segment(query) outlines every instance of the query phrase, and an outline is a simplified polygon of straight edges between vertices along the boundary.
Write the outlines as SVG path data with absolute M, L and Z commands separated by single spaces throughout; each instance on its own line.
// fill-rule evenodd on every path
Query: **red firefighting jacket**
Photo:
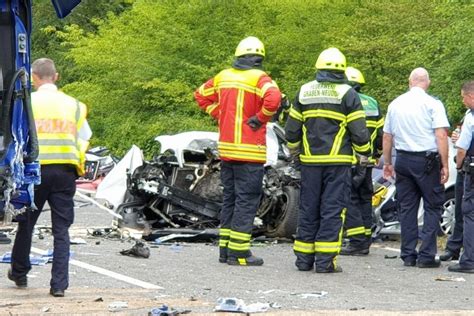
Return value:
M 217 75 L 209 80 L 195 91 L 194 96 L 200 107 L 219 121 L 219 137 L 218 148 L 221 160 L 238 161 L 262 163 L 266 162 L 266 130 L 265 125 L 276 112 L 280 103 L 281 94 L 277 86 L 264 71 L 257 69 L 242 70 L 231 68 L 222 71 Z M 263 126 L 254 132 L 248 124 L 247 120 L 255 115 Z

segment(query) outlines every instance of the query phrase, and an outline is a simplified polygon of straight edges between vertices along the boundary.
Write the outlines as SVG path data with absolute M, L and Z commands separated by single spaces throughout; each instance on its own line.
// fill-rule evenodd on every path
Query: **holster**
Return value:
M 472 176 L 470 177 L 474 176 L 474 157 L 472 156 L 466 156 L 463 161 L 462 170 L 464 173 L 469 174 Z
M 426 156 L 425 173 L 427 174 L 431 172 L 435 166 L 440 166 L 440 157 L 438 153 L 436 152 L 427 152 Z

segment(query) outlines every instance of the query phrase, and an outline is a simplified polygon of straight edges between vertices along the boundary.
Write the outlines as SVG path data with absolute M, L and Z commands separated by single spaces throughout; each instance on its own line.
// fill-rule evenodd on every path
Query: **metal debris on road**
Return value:
M 225 312 L 248 313 L 255 313 L 266 312 L 270 309 L 271 305 L 268 303 L 261 303 L 259 302 L 247 305 L 246 305 L 242 299 L 234 298 L 219 298 L 217 302 L 218 305 L 214 308 L 214 312 Z M 275 305 L 277 304 L 271 303 Z
M 328 293 L 327 291 L 316 291 L 318 292 L 304 293 L 291 293 L 291 295 L 296 295 L 304 299 L 311 298 L 321 298 L 329 294 Z

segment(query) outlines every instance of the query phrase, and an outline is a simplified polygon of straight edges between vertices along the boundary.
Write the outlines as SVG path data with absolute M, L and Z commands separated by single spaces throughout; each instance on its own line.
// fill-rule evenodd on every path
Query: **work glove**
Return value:
M 250 126 L 253 131 L 257 131 L 262 125 L 263 123 L 259 121 L 259 119 L 254 115 L 248 119 L 246 123 Z
M 367 170 L 366 166 L 363 166 L 359 164 L 358 164 L 353 167 L 352 174 L 352 186 L 355 188 L 357 188 L 361 186 L 366 175 L 366 170 Z

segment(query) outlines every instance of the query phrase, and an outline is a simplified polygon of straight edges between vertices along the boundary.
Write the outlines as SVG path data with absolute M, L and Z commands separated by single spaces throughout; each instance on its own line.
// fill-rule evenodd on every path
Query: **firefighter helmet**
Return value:
M 316 69 L 321 70 L 334 70 L 345 71 L 346 67 L 346 59 L 343 53 L 337 48 L 332 47 L 323 51 L 319 56 L 316 62 Z
M 361 85 L 363 85 L 366 83 L 363 74 L 357 69 L 353 67 L 347 67 L 345 71 L 345 74 L 349 82 L 352 82 L 357 83 Z
M 264 45 L 258 38 L 253 36 L 249 36 L 241 41 L 240 42 L 237 47 L 235 52 L 235 56 L 238 57 L 246 55 L 259 55 L 263 57 L 265 57 L 265 50 Z

